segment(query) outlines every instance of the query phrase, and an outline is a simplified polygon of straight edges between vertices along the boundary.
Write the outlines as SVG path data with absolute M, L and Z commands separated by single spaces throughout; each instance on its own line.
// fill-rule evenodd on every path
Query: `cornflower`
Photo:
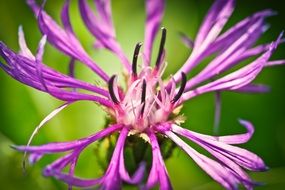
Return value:
M 93 47 L 107 49 L 117 56 L 125 70 L 125 78 L 126 88 L 121 87 L 118 83 L 118 72 L 110 76 L 88 55 L 82 46 L 72 28 L 69 16 L 70 0 L 66 0 L 61 13 L 62 26 L 58 25 L 34 0 L 26 0 L 36 16 L 43 36 L 39 43 L 36 55 L 32 54 L 25 41 L 23 29 L 19 27 L 19 40 L 20 52 L 16 53 L 10 49 L 1 41 L 0 46 L 0 54 L 5 60 L 7 64 L 1 63 L 1 68 L 12 77 L 22 83 L 44 92 L 64 102 L 61 106 L 50 113 L 35 129 L 26 146 L 13 146 L 17 150 L 29 155 L 29 162 L 34 164 L 45 155 L 63 153 L 66 154 L 45 167 L 43 172 L 44 176 L 50 176 L 67 183 L 70 189 L 74 186 L 84 188 L 96 187 L 113 190 L 122 188 L 123 183 L 136 185 L 143 189 L 150 189 L 157 185 L 163 190 L 168 190 L 172 187 L 164 161 L 171 153 L 171 148 L 167 153 L 161 154 L 160 146 L 166 142 L 171 141 L 183 150 L 211 177 L 227 189 L 237 189 L 240 184 L 248 190 L 259 184 L 252 180 L 244 170 L 263 171 L 267 169 L 262 159 L 255 154 L 235 145 L 245 143 L 253 136 L 254 126 L 248 121 L 242 120 L 238 121 L 247 129 L 247 133 L 222 136 L 201 134 L 184 128 L 180 126 L 185 119 L 180 112 L 182 106 L 185 102 L 202 94 L 213 92 L 217 95 L 216 110 L 216 126 L 218 125 L 220 106 L 220 91 L 233 91 L 243 93 L 261 93 L 267 91 L 267 86 L 252 83 L 255 78 L 265 67 L 282 64 L 284 60 L 268 61 L 279 43 L 283 42 L 282 33 L 275 42 L 254 46 L 256 42 L 268 28 L 265 22 L 266 18 L 275 14 L 272 10 L 264 10 L 242 20 L 229 29 L 222 33 L 223 28 L 234 10 L 235 0 L 216 0 L 210 9 L 201 26 L 194 42 L 182 34 L 182 40 L 193 50 L 183 66 L 172 76 L 163 81 L 162 76 L 166 66 L 166 57 L 165 44 L 167 33 L 166 28 L 161 28 L 161 39 L 157 57 L 153 65 L 151 59 L 154 40 L 159 31 L 164 13 L 164 0 L 146 0 L 146 14 L 145 35 L 143 43 L 136 43 L 131 61 L 125 54 L 117 40 L 112 18 L 110 0 L 94 0 L 98 14 L 93 12 L 86 0 L 78 0 L 79 9 L 83 20 L 91 34 L 97 39 Z M 43 125 L 64 109 L 77 101 L 88 101 L 97 103 L 106 111 L 109 116 L 110 123 L 102 130 L 85 138 L 67 142 L 54 142 L 37 146 L 31 146 L 32 139 Z M 95 179 L 85 179 L 75 175 L 75 168 L 79 157 L 82 151 L 91 144 L 117 132 L 118 138 L 104 175 Z M 60 73 L 44 64 L 42 58 L 46 41 L 70 58 L 69 74 Z M 124 150 L 132 144 L 137 143 L 142 139 L 144 143 L 139 145 L 151 147 L 152 157 L 150 165 L 144 159 L 140 159 L 132 176 L 126 167 Z M 76 61 L 83 64 L 101 78 L 105 85 L 101 86 L 90 84 L 74 77 L 74 65 Z M 188 80 L 186 75 L 210 55 L 216 55 L 202 71 Z M 211 158 L 200 153 L 185 142 L 180 138 L 183 137 L 200 146 L 211 154 Z M 256 56 L 255 60 L 228 74 L 222 74 L 243 61 Z M 138 67 L 138 58 L 142 58 L 141 68 Z M 63 170 L 69 168 L 68 173 Z M 142 54 L 140 49 L 143 45 Z

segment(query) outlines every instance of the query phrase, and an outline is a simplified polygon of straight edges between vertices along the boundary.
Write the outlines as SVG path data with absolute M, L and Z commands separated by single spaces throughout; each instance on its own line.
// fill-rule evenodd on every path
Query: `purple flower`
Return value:
M 22 27 L 19 28 L 19 38 L 20 52 L 16 53 L 8 48 L 4 43 L 0 41 L 0 54 L 5 60 L 7 64 L 1 63 L 1 68 L 13 78 L 27 85 L 47 93 L 60 100 L 65 101 L 63 105 L 51 112 L 37 127 L 28 142 L 27 146 L 13 146 L 18 150 L 29 154 L 29 163 L 34 163 L 44 156 L 50 154 L 64 153 L 66 154 L 45 167 L 43 175 L 54 177 L 67 183 L 71 189 L 72 186 L 88 188 L 98 186 L 102 189 L 120 189 L 123 183 L 138 185 L 142 189 L 149 189 L 158 184 L 161 189 L 167 190 L 172 188 L 164 162 L 167 157 L 162 151 L 160 145 L 167 141 L 172 141 L 183 150 L 211 177 L 227 189 L 237 189 L 239 184 L 243 185 L 247 190 L 258 184 L 251 179 L 244 170 L 263 171 L 267 169 L 262 159 L 253 153 L 234 145 L 245 143 L 250 139 L 254 131 L 252 124 L 244 120 L 238 121 L 247 129 L 247 133 L 224 136 L 211 136 L 195 132 L 181 127 L 184 119 L 179 113 L 183 103 L 201 94 L 213 92 L 217 95 L 216 126 L 218 122 L 220 107 L 220 91 L 233 91 L 243 93 L 261 93 L 267 91 L 267 86 L 251 83 L 262 70 L 268 66 L 283 64 L 285 60 L 268 61 L 279 43 L 283 42 L 282 34 L 272 43 L 254 46 L 259 37 L 267 30 L 265 19 L 275 13 L 270 10 L 264 10 L 244 19 L 229 29 L 222 33 L 222 29 L 234 10 L 234 0 L 216 0 L 205 17 L 194 42 L 182 33 L 182 39 L 192 51 L 185 63 L 170 79 L 163 81 L 162 76 L 165 66 L 165 44 L 167 33 L 165 28 L 161 28 L 161 39 L 158 54 L 153 66 L 151 59 L 154 39 L 159 31 L 164 12 L 164 0 L 146 0 L 146 16 L 144 48 L 140 54 L 142 43 L 136 44 L 132 60 L 127 57 L 117 41 L 115 29 L 112 20 L 110 0 L 94 0 L 98 14 L 94 14 L 86 0 L 78 0 L 79 9 L 83 20 L 87 28 L 96 39 L 95 48 L 103 48 L 107 49 L 116 55 L 127 72 L 126 90 L 117 84 L 117 74 L 110 76 L 97 65 L 97 64 L 84 50 L 72 28 L 69 17 L 69 0 L 64 5 L 61 13 L 62 27 L 55 22 L 34 0 L 26 0 L 37 18 L 40 29 L 43 35 L 35 55 L 32 54 L 26 44 Z M 84 100 L 99 103 L 111 117 L 112 122 L 102 130 L 97 133 L 82 139 L 68 142 L 55 142 L 37 146 L 30 146 L 33 138 L 40 128 L 62 110 L 75 102 Z M 120 133 L 108 166 L 103 176 L 95 179 L 86 179 L 75 176 L 74 172 L 78 159 L 82 151 L 91 144 L 114 133 Z M 136 136 L 135 140 L 142 139 L 150 145 L 152 154 L 152 160 L 149 166 L 141 159 L 132 176 L 125 165 L 124 150 L 130 143 L 128 139 Z M 70 73 L 66 75 L 58 72 L 44 64 L 42 60 L 46 40 L 60 51 L 70 57 Z M 105 82 L 107 87 L 94 85 L 75 78 L 73 73 L 75 60 L 89 68 Z M 203 60 L 215 53 L 215 57 L 201 72 L 187 81 L 186 75 Z M 213 156 L 210 158 L 198 152 L 179 137 L 183 137 L 202 147 Z M 258 56 L 254 61 L 228 74 L 220 75 L 243 61 L 254 56 Z M 142 69 L 138 69 L 138 58 L 143 58 Z M 69 173 L 63 170 L 69 167 Z

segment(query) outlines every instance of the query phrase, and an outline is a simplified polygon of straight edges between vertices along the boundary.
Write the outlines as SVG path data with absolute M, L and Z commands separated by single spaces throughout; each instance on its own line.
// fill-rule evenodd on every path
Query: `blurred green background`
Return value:
M 222 107 L 221 134 L 233 134 L 245 131 L 238 123 L 237 119 L 241 118 L 249 120 L 255 125 L 256 131 L 250 142 L 242 146 L 260 155 L 271 169 L 267 172 L 261 173 L 250 173 L 255 180 L 264 182 L 266 185 L 255 189 L 285 189 L 285 96 L 285 66 L 279 66 L 272 68 L 266 68 L 255 81 L 270 85 L 272 89 L 270 93 L 258 95 L 237 94 L 228 92 L 222 94 L 223 102 Z M 41 168 L 56 157 L 52 156 L 44 159 L 34 166 L 28 168 L 27 174 L 23 175 L 21 167 L 22 154 L 10 149 L 9 144 L 26 144 L 29 137 L 35 126 L 50 112 L 62 103 L 45 94 L 23 85 L 7 76 L 2 70 L 0 76 L 1 91 L 0 96 L 0 189 L 12 190 L 17 189 L 35 189 L 39 190 L 52 189 L 66 189 L 66 185 L 49 178 L 41 177 Z M 194 39 L 199 25 L 212 2 L 211 0 L 200 1 L 196 0 L 168 0 L 163 24 L 168 30 L 166 46 L 168 65 L 165 76 L 169 75 L 177 70 L 184 62 L 189 54 L 189 50 L 179 41 L 178 32 L 182 31 Z M 55 141 L 63 141 L 75 139 L 94 133 L 104 126 L 104 112 L 94 104 L 89 102 L 83 102 L 74 104 L 62 112 L 45 126 L 34 140 L 33 144 L 40 144 Z M 34 51 L 41 36 L 37 27 L 36 20 L 24 0 L 0 0 L 0 40 L 16 51 L 18 50 L 17 37 L 18 26 L 23 25 L 29 47 Z M 128 57 L 132 57 L 133 48 L 136 43 L 143 40 L 144 28 L 144 0 L 113 0 L 112 5 L 114 22 L 117 30 L 118 39 L 121 43 Z M 172 157 L 166 163 L 173 185 L 175 189 L 193 189 L 197 190 L 212 189 L 220 189 L 222 188 L 209 177 L 183 152 L 177 149 Z M 235 12 L 226 26 L 228 28 L 241 19 L 259 10 L 270 8 L 276 10 L 280 14 L 267 19 L 271 27 L 257 43 L 269 42 L 277 38 L 278 34 L 285 28 L 285 2 L 277 0 L 271 1 L 249 0 L 238 0 Z M 207 94 L 189 101 L 185 106 L 183 111 L 187 117 L 187 122 L 183 126 L 202 133 L 212 134 L 214 113 L 213 94 Z M 94 58 L 109 74 L 116 73 L 121 69 L 119 62 L 113 55 L 105 51 L 95 51 L 92 47 L 94 39 L 88 32 L 82 22 L 78 12 L 77 1 L 72 1 L 71 14 L 72 23 L 78 36 L 86 49 Z M 66 74 L 69 59 L 47 44 L 44 60 L 46 64 Z M 87 150 L 80 159 L 77 172 L 86 176 L 98 176 L 102 173 L 96 163 L 92 150 Z M 63 0 L 50 1 L 46 5 L 46 10 L 58 21 Z M 81 65 L 77 65 L 76 76 L 93 83 L 98 79 Z M 282 44 L 273 56 L 274 59 L 285 59 L 285 48 Z M 156 41 L 156 50 L 158 45 Z

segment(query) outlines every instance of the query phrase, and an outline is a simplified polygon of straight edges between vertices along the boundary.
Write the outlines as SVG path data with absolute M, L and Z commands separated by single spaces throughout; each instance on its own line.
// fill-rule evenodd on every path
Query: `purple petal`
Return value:
M 236 90 L 235 91 L 235 92 L 244 93 L 265 93 L 270 91 L 270 87 L 266 85 L 258 84 L 249 84 L 247 85 L 242 87 Z
M 99 184 L 102 180 L 102 178 L 92 179 L 82 179 L 69 174 L 63 173 L 60 171 L 64 168 L 69 164 L 71 164 L 70 168 L 71 167 L 73 167 L 74 161 L 78 159 L 79 155 L 84 148 L 85 147 L 81 147 L 81 148 L 69 154 L 58 159 L 51 164 L 47 166 L 43 172 L 44 175 L 47 176 L 52 176 L 67 183 L 69 186 L 70 187 L 74 186 L 81 187 L 91 187 Z
M 192 90 L 187 92 L 182 95 L 182 102 L 186 100 L 201 94 L 212 91 L 223 90 L 235 90 L 247 85 L 248 84 L 254 80 L 255 78 L 266 64 L 280 40 L 282 34 L 281 34 L 276 42 L 272 43 L 271 46 L 267 52 L 251 63 L 234 72 L 227 75 L 221 78 L 207 84 L 197 88 L 198 89 Z
M 88 100 L 95 101 L 101 104 L 109 107 L 111 106 L 110 102 L 106 99 L 102 98 L 98 96 L 90 95 L 77 92 L 71 92 L 63 88 L 78 88 L 86 90 L 95 92 L 108 97 L 109 96 L 107 91 L 103 89 L 87 83 L 78 80 L 62 74 L 57 72 L 50 68 L 42 64 L 39 59 L 41 59 L 43 48 L 39 48 L 39 52 L 37 56 L 37 59 L 35 58 L 32 60 L 26 57 L 20 56 L 22 55 L 17 55 L 3 44 L 4 43 L 0 42 L 0 55 L 4 58 L 7 63 L 7 65 L 0 63 L 0 66 L 11 76 L 17 80 L 25 84 L 42 91 L 47 92 L 53 96 L 57 98 L 62 100 L 67 101 Z
M 254 185 L 258 184 L 254 182 L 253 182 L 243 169 L 237 164 L 222 154 L 218 152 L 213 150 L 210 148 L 206 146 L 201 143 L 200 146 L 201 146 L 214 156 L 216 158 L 222 162 L 220 164 L 224 167 L 230 169 L 232 173 L 240 182 L 241 183 L 247 188 L 245 189 L 253 189 Z
M 73 177 L 74 177 L 75 168 L 78 160 L 78 157 L 74 158 L 70 164 L 69 173 L 70 176 Z M 74 186 L 70 185 L 68 186 L 68 190 L 72 190 L 72 187 Z
M 68 75 L 73 78 L 75 78 L 75 59 L 72 58 L 69 63 L 68 70 L 69 70 Z
M 221 104 L 222 104 L 221 100 L 222 102 L 221 97 L 221 93 L 222 92 L 219 91 L 215 92 L 215 109 L 214 124 L 214 134 L 218 134 L 219 130 L 220 121 L 221 115 Z
M 117 141 L 116 146 L 113 153 L 112 157 L 107 170 L 105 173 L 101 186 L 102 189 L 110 189 L 119 190 L 121 186 L 122 182 L 122 180 L 120 174 L 120 164 L 121 164 L 120 160 L 123 149 L 125 142 L 126 139 L 129 132 L 129 130 L 125 127 L 123 127 L 120 133 L 120 135 Z
M 122 63 L 129 72 L 131 69 L 130 64 L 120 45 L 116 40 L 115 31 L 113 26 L 112 21 L 110 10 L 110 1 L 108 0 L 103 1 L 101 0 L 95 0 L 95 2 L 100 18 L 96 17 L 86 1 L 87 0 L 80 0 L 79 3 L 79 7 L 82 18 L 89 31 L 95 36 L 98 41 L 96 42 L 96 46 L 98 46 L 106 48 L 113 52 L 116 56 L 118 56 Z
M 157 33 L 159 31 L 160 25 L 162 21 L 164 13 L 164 0 L 146 0 L 146 18 L 145 29 L 144 48 L 144 53 L 145 59 L 148 66 L 150 64 L 152 51 L 153 47 L 154 40 Z
M 202 144 L 213 150 L 222 154 L 236 163 L 245 168 L 254 171 L 263 171 L 267 169 L 267 168 L 261 158 L 256 155 L 253 153 L 241 148 L 229 145 L 224 142 L 220 141 L 220 138 L 214 139 L 214 137 L 212 138 L 208 138 L 208 136 L 205 136 L 180 127 L 173 124 L 172 128 L 173 132 L 174 132 L 183 136 L 200 145 Z M 234 144 L 237 141 L 233 140 Z M 239 141 L 241 139 L 238 139 L 238 143 Z M 244 140 L 243 138 L 241 141 Z
M 61 157 L 54 161 L 50 164 L 45 167 L 43 171 L 43 175 L 46 176 L 53 176 L 57 174 L 63 169 L 76 158 L 78 157 L 82 150 L 83 150 L 84 146 L 66 155 Z
M 33 153 L 29 155 L 28 160 L 29 158 L 29 163 L 33 165 L 34 164 L 38 161 L 43 157 L 43 154 Z
M 180 81 L 181 77 L 180 73 L 182 72 L 187 73 L 198 64 L 203 56 L 203 52 L 206 51 L 210 44 L 214 42 L 226 23 L 232 13 L 234 9 L 234 0 L 216 0 L 216 1 L 211 8 L 206 17 L 200 29 L 194 42 L 195 45 L 193 50 L 191 54 L 184 65 L 180 68 L 178 72 L 176 72 L 174 76 L 173 76 L 176 82 Z
M 182 33 L 178 34 L 180 35 L 181 40 L 185 46 L 191 49 L 194 47 L 194 41 L 189 38 L 186 34 Z
M 212 54 L 216 52 L 224 52 L 231 45 L 243 35 L 247 32 L 252 25 L 257 22 L 261 22 L 263 23 L 265 18 L 269 16 L 271 16 L 275 14 L 273 11 L 269 10 L 265 10 L 257 13 L 251 16 L 246 18 L 238 23 L 234 26 L 218 37 L 213 43 L 209 44 L 209 47 L 202 52 L 197 53 L 194 55 L 191 54 L 187 61 L 188 65 L 184 64 L 183 68 L 184 67 L 190 67 L 189 70 L 195 66 L 195 65 L 200 63 L 203 59 Z M 263 27 L 260 27 L 260 31 L 254 35 L 251 39 L 252 43 L 257 39 L 258 39 L 261 33 L 265 31 L 266 26 L 264 24 Z M 249 54 L 248 55 L 249 51 L 246 55 L 236 56 L 236 61 L 234 62 L 239 62 L 249 57 L 254 56 Z M 174 76 L 176 82 L 180 82 L 180 73 L 187 70 L 184 70 L 180 69 Z M 254 54 L 256 55 L 263 52 L 261 50 L 261 52 Z M 269 48 L 267 48 L 263 51 L 265 51 Z M 250 45 L 249 43 L 248 46 Z
M 108 81 L 109 78 L 107 74 L 100 68 L 98 66 L 88 55 L 83 48 L 80 43 L 75 36 L 72 31 L 69 19 L 68 12 L 69 1 L 67 1 L 65 5 L 63 10 L 62 17 L 64 24 L 66 30 L 62 29 L 51 17 L 38 6 L 34 0 L 28 0 L 27 2 L 34 12 L 38 18 L 38 22 L 41 32 L 46 35 L 50 43 L 58 49 L 71 57 L 79 60 L 85 64 L 103 79 L 103 80 Z
M 271 61 L 267 62 L 266 66 L 272 66 L 281 65 L 285 64 L 285 60 L 274 60 L 276 61 Z
M 214 27 L 218 27 L 218 29 L 215 35 L 216 36 L 217 36 L 223 27 L 229 17 L 232 13 L 234 8 L 234 1 L 230 0 L 229 1 L 225 0 L 216 0 L 215 2 L 210 9 L 201 26 L 197 34 L 197 35 L 195 42 L 196 45 L 199 46 L 204 42 L 206 38 L 208 38 L 210 34 Z
M 146 163 L 144 162 L 140 163 L 139 167 L 133 175 L 132 178 L 129 174 L 125 167 L 124 159 L 123 150 L 121 151 L 120 160 L 119 172 L 120 174 L 122 179 L 126 182 L 130 184 L 137 184 L 141 182 L 144 176 L 144 174 L 146 167 Z
M 61 20 L 63 25 L 66 32 L 69 36 L 71 38 L 73 38 L 75 36 L 70 20 L 69 16 L 69 12 L 70 0 L 66 0 L 61 12 Z M 74 39 L 72 40 L 77 40 L 75 39 Z
M 106 27 L 105 31 L 111 33 L 109 34 L 115 36 L 115 30 L 113 26 L 112 16 L 111 9 L 111 1 L 109 0 L 94 0 L 94 2 L 96 6 L 98 13 L 98 17 L 99 15 L 102 20 L 101 24 L 102 23 L 106 24 L 107 27 Z
M 173 133 L 171 131 L 167 131 L 165 134 L 172 140 L 182 149 L 202 168 L 205 172 L 227 189 L 231 189 L 236 190 L 238 186 L 237 185 L 239 184 L 239 180 L 234 176 L 232 172 L 217 162 L 199 153 L 187 144 L 181 139 Z
M 270 10 L 264 10 L 259 12 L 258 12 L 249 17 L 246 18 L 236 24 L 221 35 L 217 38 L 217 40 L 213 43 L 209 49 L 211 49 L 210 53 L 211 52 L 213 52 L 221 50 L 235 42 L 238 39 L 245 33 L 247 32 L 252 25 L 260 20 L 263 22 L 265 18 L 275 15 L 275 12 L 274 12 Z
M 149 132 L 148 135 L 150 139 L 150 143 L 152 147 L 152 165 L 151 169 L 147 182 L 146 186 L 142 189 L 150 189 L 158 183 L 161 190 L 169 190 L 173 189 L 171 184 L 169 178 L 166 167 L 165 168 L 164 162 L 162 157 L 157 139 L 154 133 L 153 132 Z
M 194 86 L 215 76 L 221 73 L 237 64 L 238 63 L 240 63 L 234 60 L 241 58 L 240 57 L 248 47 L 250 47 L 256 40 L 258 35 L 257 34 L 261 32 L 262 20 L 258 20 L 260 21 L 255 23 L 248 29 L 248 31 L 242 35 L 235 41 L 226 49 L 212 61 L 196 76 L 187 82 L 185 90 L 187 91 L 188 90 Z
M 240 124 L 242 124 L 247 130 L 247 132 L 243 134 L 233 135 L 224 136 L 220 136 L 216 139 L 219 141 L 228 144 L 240 144 L 248 142 L 251 138 L 254 132 L 254 128 L 252 124 L 250 122 L 243 120 L 239 120 Z
M 118 125 L 113 125 L 106 128 L 97 133 L 86 138 L 81 139 L 73 141 L 67 142 L 56 142 L 43 145 L 39 146 L 28 146 L 30 147 L 24 146 L 15 146 L 14 148 L 18 150 L 19 151 L 26 151 L 32 153 L 41 153 L 48 154 L 61 152 L 65 152 L 79 147 L 87 143 L 90 143 L 109 135 L 112 133 L 113 133 L 122 128 L 122 125 L 116 124 Z
M 59 180 L 61 180 L 72 186 L 81 187 L 86 188 L 95 186 L 101 183 L 102 179 L 101 178 L 95 179 L 84 179 L 76 177 L 71 176 L 68 174 L 57 172 L 53 175 Z

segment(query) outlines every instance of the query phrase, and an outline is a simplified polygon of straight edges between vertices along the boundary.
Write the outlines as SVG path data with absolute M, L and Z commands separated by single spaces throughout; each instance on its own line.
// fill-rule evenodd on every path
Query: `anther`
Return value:
M 186 75 L 183 71 L 181 74 L 182 81 L 181 79 L 181 84 L 180 88 L 178 92 L 175 96 L 171 101 L 171 103 L 174 103 L 179 100 L 179 99 L 182 95 L 184 91 L 186 84 L 187 80 Z
M 146 81 L 144 78 L 142 86 L 142 90 L 141 103 L 145 102 L 146 96 Z
M 135 78 L 137 75 L 137 61 L 139 52 L 142 45 L 141 41 L 140 43 L 137 43 L 134 51 L 132 65 L 132 74 Z
M 160 43 L 159 50 L 156 62 L 156 68 L 159 68 L 160 62 L 161 64 L 161 60 L 164 50 L 165 43 L 166 39 L 166 36 L 167 30 L 163 27 L 161 28 L 162 32 L 161 39 Z
M 142 109 L 141 110 L 141 115 L 143 115 L 145 107 L 146 92 L 146 80 L 145 79 L 143 80 L 142 89 L 141 102 L 143 105 Z
M 118 104 L 119 102 L 119 101 L 116 96 L 114 90 L 114 80 L 115 82 L 116 75 L 113 75 L 108 82 L 108 88 L 110 96 L 110 97 L 115 104 Z

